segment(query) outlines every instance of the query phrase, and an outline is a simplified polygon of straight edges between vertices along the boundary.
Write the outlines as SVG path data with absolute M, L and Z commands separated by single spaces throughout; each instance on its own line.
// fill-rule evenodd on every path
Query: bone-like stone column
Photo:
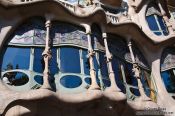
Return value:
M 140 76 L 141 72 L 140 69 L 138 65 L 135 60 L 134 54 L 132 48 L 132 44 L 130 38 L 128 40 L 128 46 L 130 53 L 133 65 L 133 67 L 132 71 L 134 72 L 134 77 L 136 77 L 138 84 L 139 91 L 141 96 L 139 97 L 143 100 L 150 100 L 148 101 L 152 100 L 148 97 L 146 95 L 144 91 L 143 86 L 141 82 L 141 74 Z
M 88 40 L 88 57 L 90 66 L 90 70 L 91 84 L 89 88 L 89 90 L 91 90 L 100 89 L 100 88 L 97 83 L 96 76 L 96 70 L 94 66 L 94 59 L 93 59 L 95 56 L 95 52 L 92 47 L 91 34 L 91 29 L 90 25 L 86 24 L 81 24 L 85 27 Z
M 117 85 L 116 83 L 115 76 L 112 65 L 112 55 L 109 50 L 107 40 L 107 34 L 105 33 L 103 33 L 102 37 L 103 35 L 103 37 L 105 48 L 106 55 L 107 59 L 107 63 L 109 76 L 111 82 L 111 86 L 110 87 L 111 91 L 121 92 L 121 91 Z
M 45 48 L 42 54 L 44 62 L 44 69 L 43 76 L 44 74 L 43 79 L 43 86 L 40 88 L 48 89 L 52 89 L 50 83 L 50 73 L 49 66 L 49 62 L 52 56 L 51 55 L 51 51 L 49 42 L 50 40 L 50 33 L 51 21 L 51 17 L 48 15 L 46 15 L 46 24 L 45 22 L 46 31 L 45 46 Z
M 174 34 L 173 28 L 171 23 L 170 23 L 169 19 L 166 14 L 165 10 L 163 8 L 161 2 L 160 4 L 160 0 L 158 0 L 158 5 L 160 9 L 161 13 L 166 24 L 169 32 L 169 34 Z

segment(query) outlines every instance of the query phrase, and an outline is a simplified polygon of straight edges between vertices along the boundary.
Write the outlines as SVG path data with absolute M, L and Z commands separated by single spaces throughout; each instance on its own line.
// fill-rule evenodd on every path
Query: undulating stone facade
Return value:
M 147 115 L 166 115 L 175 116 L 175 0 L 76 0 L 0 0 L 0 65 L 1 69 L 0 90 L 0 115 L 7 116 L 124 116 Z

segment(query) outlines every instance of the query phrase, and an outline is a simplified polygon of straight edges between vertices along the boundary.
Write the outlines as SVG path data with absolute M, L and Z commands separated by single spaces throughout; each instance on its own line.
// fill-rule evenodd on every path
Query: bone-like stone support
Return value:
M 140 74 L 140 72 L 141 74 L 140 69 L 137 63 L 136 62 L 132 48 L 132 44 L 130 38 L 128 40 L 128 46 L 130 53 L 133 65 L 133 67 L 132 71 L 134 72 L 134 76 L 136 77 L 138 84 L 138 86 L 140 94 L 142 100 L 149 100 L 151 99 L 147 97 L 144 91 L 143 84 L 142 85 L 141 80 L 140 76 L 141 78 Z
M 166 14 L 165 10 L 163 8 L 161 2 L 160 4 L 160 0 L 158 0 L 158 5 L 160 9 L 161 13 L 163 16 L 163 18 L 165 22 L 169 32 L 169 34 L 174 34 L 173 28 L 171 23 L 170 23 L 169 19 Z
M 46 45 L 45 44 L 45 49 L 42 54 L 44 62 L 44 70 L 43 75 L 44 73 L 43 80 L 43 86 L 40 88 L 51 89 L 51 87 L 49 81 L 50 74 L 49 67 L 49 61 L 51 58 L 51 52 L 49 43 L 50 39 L 50 33 L 51 21 L 48 19 L 46 22 L 45 27 L 46 25 L 46 37 L 45 41 Z
M 107 63 L 109 76 L 111 82 L 111 86 L 110 87 L 112 91 L 116 91 L 120 92 L 121 91 L 117 85 L 116 83 L 115 76 L 112 66 L 112 55 L 109 50 L 107 40 L 107 34 L 106 33 L 102 33 L 104 34 L 102 35 L 104 40 L 105 50 L 107 59 Z
M 83 24 L 84 28 L 85 27 L 88 40 L 88 57 L 90 66 L 90 70 L 91 84 L 89 88 L 89 90 L 100 89 L 100 87 L 98 85 L 96 78 L 96 69 L 94 67 L 94 59 L 93 59 L 95 56 L 95 52 L 92 47 L 91 34 L 91 29 L 89 25 L 87 24 Z

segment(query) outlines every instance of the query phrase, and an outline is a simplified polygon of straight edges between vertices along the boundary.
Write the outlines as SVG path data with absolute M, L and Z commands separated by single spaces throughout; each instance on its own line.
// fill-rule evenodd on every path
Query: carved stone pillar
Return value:
M 136 63 L 132 48 L 132 44 L 130 38 L 128 40 L 128 46 L 130 53 L 133 65 L 133 69 L 132 70 L 134 73 L 134 77 L 136 77 L 138 84 L 138 88 L 141 96 L 139 97 L 143 100 L 151 100 L 151 99 L 147 97 L 144 91 L 143 84 L 142 86 L 141 79 L 141 74 L 140 76 L 141 72 L 140 69 L 137 63 Z
M 85 24 L 82 25 L 85 27 L 88 40 L 88 57 L 90 66 L 90 70 L 91 84 L 89 88 L 89 90 L 100 89 L 100 88 L 97 83 L 96 76 L 96 70 L 94 66 L 94 59 L 93 59 L 95 56 L 95 52 L 92 47 L 91 36 L 91 29 L 89 25 Z
M 46 24 L 45 22 L 46 31 L 45 46 L 45 48 L 42 54 L 44 62 L 44 69 L 43 76 L 44 74 L 43 79 L 43 86 L 41 88 L 47 89 L 51 89 L 51 86 L 49 81 L 50 79 L 50 73 L 49 66 L 49 62 L 52 56 L 51 55 L 51 51 L 49 42 L 50 40 L 50 33 L 51 21 L 49 17 L 46 17 Z
M 107 34 L 105 33 L 103 33 L 103 36 L 105 48 L 107 60 L 107 62 L 109 77 L 111 82 L 111 86 L 110 87 L 111 91 L 121 92 L 119 91 L 121 91 L 117 85 L 116 83 L 115 76 L 112 66 L 112 55 L 109 50 L 107 40 Z
M 173 28 L 171 23 L 170 23 L 169 19 L 166 14 L 165 10 L 163 8 L 161 2 L 160 4 L 160 0 L 158 0 L 158 5 L 160 9 L 162 15 L 167 27 L 169 32 L 169 34 L 174 34 Z

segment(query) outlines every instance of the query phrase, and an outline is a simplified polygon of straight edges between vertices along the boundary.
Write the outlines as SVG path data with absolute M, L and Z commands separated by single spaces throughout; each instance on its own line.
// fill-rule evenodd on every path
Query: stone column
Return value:
M 169 32 L 169 34 L 174 34 L 173 28 L 171 23 L 170 23 L 169 19 L 166 14 L 165 10 L 163 8 L 161 2 L 160 4 L 160 0 L 158 0 L 158 5 L 159 7 L 164 20 Z
M 103 37 L 105 48 L 106 55 L 107 59 L 107 63 L 109 76 L 111 82 L 111 86 L 110 87 L 111 91 L 121 92 L 121 91 L 117 85 L 116 83 L 115 76 L 112 66 L 112 55 L 109 50 L 107 40 L 107 34 L 105 33 L 103 33 L 102 37 L 103 35 Z
M 132 70 L 134 73 L 134 77 L 136 77 L 138 84 L 139 91 L 141 96 L 139 97 L 143 100 L 149 100 L 151 99 L 147 97 L 144 91 L 143 84 L 142 86 L 141 79 L 141 72 L 139 67 L 137 63 L 136 62 L 134 54 L 132 48 L 132 44 L 130 38 L 128 40 L 128 46 L 130 53 L 133 65 L 133 69 Z
M 46 31 L 45 46 L 45 48 L 42 54 L 44 62 L 44 69 L 43 76 L 44 74 L 43 79 L 43 86 L 41 88 L 47 89 L 51 89 L 50 80 L 49 82 L 50 78 L 50 73 L 49 66 L 49 62 L 52 56 L 51 55 L 51 51 L 49 42 L 50 40 L 50 33 L 51 21 L 49 16 L 46 16 L 46 24 L 45 22 Z
M 100 89 L 100 88 L 97 83 L 96 76 L 96 70 L 94 66 L 94 59 L 93 59 L 95 56 L 95 52 L 92 47 L 91 34 L 91 29 L 90 25 L 84 24 L 82 25 L 85 27 L 88 40 L 88 57 L 90 66 L 90 70 L 91 84 L 89 88 L 89 90 Z

